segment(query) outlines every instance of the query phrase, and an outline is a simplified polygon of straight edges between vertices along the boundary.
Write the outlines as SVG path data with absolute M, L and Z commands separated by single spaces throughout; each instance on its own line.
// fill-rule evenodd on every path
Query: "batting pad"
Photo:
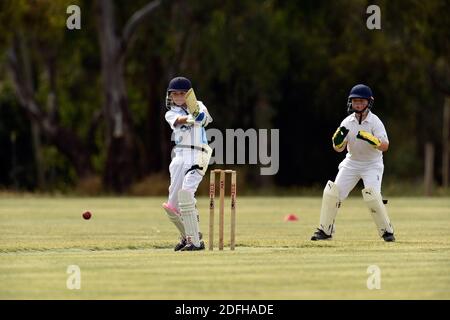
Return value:
M 162 206 L 166 212 L 169 219 L 176 227 L 179 231 L 182 237 L 185 238 L 186 235 L 184 225 L 180 215 L 175 211 L 175 209 L 168 204 L 164 202 Z
M 389 219 L 386 208 L 383 203 L 382 199 L 381 194 L 377 192 L 371 188 L 366 188 L 362 190 L 363 198 L 367 205 L 374 221 L 376 225 L 380 236 L 382 236 L 386 231 L 390 233 L 395 233 Z
M 182 219 L 184 225 L 186 236 L 187 243 L 192 242 L 196 246 L 200 246 L 199 231 L 199 223 L 197 214 L 197 210 L 195 206 L 195 200 L 192 193 L 186 190 L 180 190 L 178 193 L 178 198 Z
M 332 235 L 334 232 L 334 223 L 338 210 L 340 206 L 339 195 L 339 189 L 337 185 L 332 181 L 328 181 L 325 188 L 324 187 L 323 196 L 320 217 L 320 229 L 328 235 Z
M 197 157 L 196 162 L 202 170 L 199 170 L 200 174 L 203 176 L 204 176 L 207 170 L 212 154 L 212 149 L 207 144 L 203 144 L 202 147 L 202 148 L 204 151 L 197 153 Z

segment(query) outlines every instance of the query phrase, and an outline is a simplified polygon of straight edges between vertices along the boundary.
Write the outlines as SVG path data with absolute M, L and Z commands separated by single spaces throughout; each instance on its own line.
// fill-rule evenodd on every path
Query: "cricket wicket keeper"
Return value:
M 202 235 L 199 231 L 199 215 L 196 204 L 195 193 L 207 169 L 213 151 L 208 145 L 205 127 L 213 121 L 205 105 L 196 99 L 190 80 L 184 77 L 176 77 L 171 80 L 168 86 L 166 96 L 166 110 L 165 118 L 173 132 L 172 136 L 175 143 L 175 156 L 169 165 L 170 181 L 168 201 L 162 205 L 169 219 L 180 232 L 180 242 L 174 247 L 175 251 L 190 251 L 205 250 L 205 245 L 201 239 Z
M 385 128 L 382 122 L 371 110 L 374 103 L 374 99 L 371 89 L 363 84 L 358 84 L 352 88 L 348 97 L 347 106 L 349 115 L 343 121 L 332 137 L 334 151 L 341 152 L 347 148 L 346 158 L 339 164 L 339 170 L 334 182 L 328 181 L 324 190 L 321 210 L 319 227 L 310 240 L 320 240 L 331 239 L 334 233 L 334 225 L 336 216 L 341 203 L 356 185 L 361 178 L 365 187 L 362 191 L 363 198 L 376 225 L 379 235 L 387 242 L 395 241 L 394 231 L 381 195 L 381 185 L 384 168 L 383 159 L 383 152 L 388 150 L 389 142 Z

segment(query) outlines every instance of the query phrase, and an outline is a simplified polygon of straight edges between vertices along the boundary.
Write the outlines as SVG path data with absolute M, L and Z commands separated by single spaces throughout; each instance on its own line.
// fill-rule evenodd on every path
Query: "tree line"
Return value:
M 346 114 L 346 101 L 349 89 L 356 83 L 367 83 L 375 93 L 375 111 L 385 123 L 392 146 L 386 156 L 386 176 L 401 181 L 418 179 L 423 173 L 424 143 L 432 142 L 438 154 L 443 151 L 442 122 L 444 99 L 450 95 L 449 56 L 450 23 L 445 14 L 450 10 L 450 2 L 445 0 L 419 1 L 378 1 L 381 12 L 381 30 L 369 30 L 366 25 L 368 1 L 275 1 L 199 1 L 137 0 L 128 2 L 108 0 L 50 1 L 7 0 L 0 3 L 0 19 L 3 29 L 0 35 L 1 58 L 0 63 L 0 187 L 37 190 L 76 184 L 93 176 L 100 176 L 104 190 L 120 193 L 127 192 L 130 186 L 147 176 L 168 171 L 171 150 L 170 131 L 164 120 L 164 102 L 167 83 L 173 76 L 182 75 L 190 78 L 200 99 L 208 106 L 215 120 L 212 126 L 224 131 L 228 128 L 280 129 L 280 170 L 275 177 L 259 177 L 259 168 L 241 167 L 248 183 L 256 186 L 265 183 L 275 186 L 311 186 L 333 178 L 342 155 L 336 154 L 330 147 L 330 137 Z M 81 30 L 66 29 L 67 6 L 77 4 L 81 11 Z M 438 181 L 444 180 L 440 169 L 433 176 Z M 436 168 L 440 168 L 441 157 L 436 157 Z

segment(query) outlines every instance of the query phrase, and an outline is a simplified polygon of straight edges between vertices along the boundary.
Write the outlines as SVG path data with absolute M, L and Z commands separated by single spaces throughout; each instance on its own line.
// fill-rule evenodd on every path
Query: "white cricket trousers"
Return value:
M 341 163 L 339 166 L 339 171 L 334 182 L 338 186 L 339 190 L 339 200 L 341 201 L 345 200 L 361 178 L 364 184 L 364 188 L 372 188 L 379 193 L 381 193 L 381 186 L 384 167 L 382 163 L 370 164 L 366 166 L 362 165 L 357 165 L 353 166 L 350 161 L 345 161 L 344 159 L 345 164 Z
M 178 198 L 178 191 L 181 189 L 186 190 L 192 192 L 193 198 L 198 187 L 203 177 L 197 170 L 193 170 L 186 173 L 192 166 L 193 162 L 191 157 L 183 157 L 181 151 L 173 158 L 169 167 L 170 177 L 170 181 L 168 203 L 179 211 Z

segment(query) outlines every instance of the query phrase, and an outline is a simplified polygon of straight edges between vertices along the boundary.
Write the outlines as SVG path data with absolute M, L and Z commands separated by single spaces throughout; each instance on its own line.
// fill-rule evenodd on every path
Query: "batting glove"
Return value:
M 195 119 L 190 113 L 187 117 L 186 122 L 187 124 L 191 124 L 191 125 L 195 123 Z
M 340 149 L 344 144 L 345 137 L 346 137 L 349 131 L 348 129 L 343 126 L 342 126 L 337 129 L 332 138 L 333 144 L 336 148 Z
M 359 132 L 358 130 L 357 138 L 365 141 L 372 145 L 374 148 L 378 148 L 381 144 L 381 142 L 379 139 L 368 132 L 360 130 Z
M 205 112 L 200 112 L 197 117 L 192 116 L 194 115 L 189 114 L 187 120 L 185 121 L 189 124 L 198 124 L 203 126 L 206 122 L 207 118 Z

